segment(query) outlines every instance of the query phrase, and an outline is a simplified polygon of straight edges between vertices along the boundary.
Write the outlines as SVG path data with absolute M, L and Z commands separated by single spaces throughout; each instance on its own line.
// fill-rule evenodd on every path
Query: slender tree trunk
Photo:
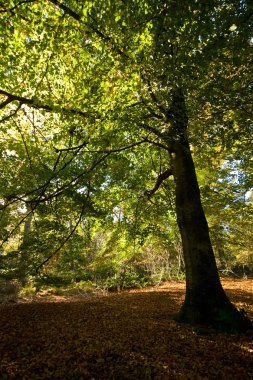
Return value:
M 32 215 L 29 215 L 25 222 L 24 226 L 23 239 L 23 243 L 24 245 L 27 241 L 29 237 L 29 234 L 31 230 Z
M 183 94 L 181 90 L 177 89 L 174 94 L 172 102 L 173 128 L 173 134 L 177 136 L 177 140 L 173 145 L 171 155 L 176 194 L 176 207 L 177 219 L 182 241 L 186 272 L 186 293 L 185 300 L 179 313 L 176 317 L 177 320 L 192 324 L 200 324 L 228 331 L 244 331 L 252 327 L 251 322 L 234 307 L 227 297 L 221 285 L 210 239 L 208 226 L 202 206 L 200 196 L 200 192 L 198 184 L 194 165 L 187 137 L 187 126 L 188 122 L 187 117 Z

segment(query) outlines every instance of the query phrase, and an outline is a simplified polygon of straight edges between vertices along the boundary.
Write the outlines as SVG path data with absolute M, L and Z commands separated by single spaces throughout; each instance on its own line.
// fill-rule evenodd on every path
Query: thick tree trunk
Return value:
M 173 125 L 174 133 L 177 131 L 177 141 L 173 145 L 171 156 L 173 168 L 173 173 L 176 191 L 176 207 L 177 219 L 182 241 L 186 272 L 186 293 L 185 300 L 179 313 L 176 317 L 176 320 L 192 324 L 198 324 L 207 326 L 211 326 L 217 329 L 228 331 L 244 331 L 252 327 L 251 322 L 231 304 L 224 291 L 221 285 L 210 239 L 208 226 L 202 206 L 200 197 L 200 193 L 193 161 L 186 133 L 187 123 L 187 119 L 183 95 L 180 93 L 174 95 L 172 107 L 174 119 Z

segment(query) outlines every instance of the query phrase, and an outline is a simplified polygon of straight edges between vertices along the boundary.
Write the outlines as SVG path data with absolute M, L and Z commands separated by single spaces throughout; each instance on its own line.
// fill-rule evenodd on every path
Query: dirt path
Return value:
M 151 288 L 143 290 L 123 292 L 119 294 L 108 294 L 75 298 L 62 297 L 44 298 L 43 302 L 36 298 L 33 302 L 0 305 L 0 379 L 60 379 L 64 380 L 71 379 L 120 379 L 146 380 L 153 379 L 234 379 L 253 379 L 253 334 L 228 335 L 224 334 L 199 335 L 192 327 L 178 324 L 171 319 L 174 313 L 178 310 L 184 294 L 184 284 L 171 282 L 157 288 Z M 253 319 L 253 280 L 225 280 L 223 284 L 233 302 L 240 308 L 244 309 Z

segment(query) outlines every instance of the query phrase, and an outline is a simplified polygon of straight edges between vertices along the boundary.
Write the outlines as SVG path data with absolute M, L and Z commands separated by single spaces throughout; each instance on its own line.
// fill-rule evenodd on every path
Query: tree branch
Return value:
M 159 174 L 155 185 L 152 190 L 147 190 L 143 193 L 146 195 L 147 195 L 149 199 L 160 187 L 163 182 L 173 174 L 172 168 L 168 168 L 168 169 L 163 172 L 164 173 Z
M 15 200 L 12 199 L 10 203 L 3 208 L 4 210 L 10 204 L 16 202 L 14 201 L 20 200 L 26 203 L 31 205 L 31 211 L 30 211 L 23 217 L 21 219 L 17 224 L 8 234 L 2 241 L 0 248 L 2 248 L 2 247 L 14 233 L 18 228 L 35 210 L 40 203 L 47 201 L 61 194 L 65 188 L 66 188 L 85 174 L 91 171 L 110 154 L 107 154 L 101 158 L 91 166 L 91 168 L 87 171 L 83 172 L 79 175 L 64 185 L 54 193 L 46 197 L 44 196 L 47 189 L 51 181 L 54 177 L 52 176 L 45 184 L 27 194 L 31 194 L 39 190 L 41 190 L 41 195 L 40 193 L 37 199 L 33 199 L 28 201 L 23 199 L 20 197 L 15 197 Z M 62 167 L 58 172 L 62 170 Z
M 0 123 L 3 123 L 13 117 L 17 114 L 22 105 L 20 102 L 19 104 L 15 111 L 12 113 L 4 117 L 0 120 Z M 0 107 L 1 109 L 1 105 Z
M 145 100 L 142 95 L 141 98 L 142 102 L 136 103 L 139 104 L 144 104 L 145 107 L 149 110 L 150 114 L 151 115 L 146 116 L 146 118 L 149 117 L 153 117 L 159 119 L 164 119 L 164 113 L 163 111 L 162 115 L 156 113 L 152 108 Z
M 54 252 L 36 268 L 36 272 L 37 274 L 39 270 L 54 256 L 61 250 L 71 237 L 73 235 L 81 221 L 82 217 L 84 213 L 85 207 L 86 204 L 84 203 L 81 210 L 79 217 L 75 225 L 68 235 L 62 242 Z M 86 201 L 89 197 L 89 190 L 87 194 Z
M 71 16 L 73 18 L 78 21 L 81 21 L 81 16 L 77 13 L 72 10 L 61 2 L 57 0 L 49 0 L 49 2 L 50 2 L 57 6 L 61 9 L 67 14 Z
M 108 152 L 92 164 L 90 168 L 82 172 L 77 176 L 71 180 L 64 184 L 53 193 L 49 195 L 46 197 L 40 199 L 39 202 L 41 203 L 47 201 L 56 197 L 62 194 L 63 191 L 73 184 L 74 186 L 77 184 L 79 179 L 86 174 L 87 174 L 91 172 L 112 153 L 110 152 Z
M 21 1 L 17 4 L 11 8 L 10 9 L 6 9 L 0 10 L 0 13 L 8 12 L 12 12 L 10 13 L 14 14 L 14 10 L 20 6 L 21 5 L 27 3 L 31 3 L 36 1 L 38 0 L 24 0 L 22 1 Z
M 130 57 L 122 50 L 119 47 L 115 46 L 115 44 L 111 37 L 106 35 L 94 26 L 96 23 L 95 21 L 89 13 L 89 17 L 93 20 L 91 24 L 86 23 L 82 21 L 82 16 L 76 12 L 75 12 L 64 4 L 58 0 L 47 0 L 57 6 L 61 9 L 67 14 L 76 20 L 83 23 L 84 24 L 90 29 L 97 34 L 100 38 L 106 42 L 108 42 L 113 43 L 113 47 L 114 51 L 118 53 L 120 55 L 125 57 L 129 59 Z
M 84 117 L 92 116 L 95 117 L 95 115 L 93 115 L 87 112 L 84 112 L 79 110 L 64 108 L 66 107 L 60 108 L 55 108 L 51 106 L 45 104 L 41 104 L 33 99 L 28 98 L 20 96 L 14 95 L 4 90 L 0 89 L 0 95 L 3 95 L 7 97 L 7 100 L 0 104 L 0 109 L 5 107 L 8 104 L 14 101 L 19 101 L 20 105 L 24 104 L 37 109 L 41 109 L 47 111 L 59 113 L 60 112 L 70 113 Z M 96 114 L 96 118 L 100 118 L 97 116 Z
M 161 112 L 165 115 L 166 114 L 166 110 L 165 109 L 159 102 L 155 94 L 152 90 L 150 85 L 150 81 L 148 84 L 149 84 L 148 89 L 149 87 L 149 93 L 152 100 L 156 105 Z
M 153 133 L 154 134 L 158 137 L 162 139 L 164 139 L 163 133 L 158 130 L 158 129 L 147 124 L 141 123 L 137 124 L 142 128 L 148 131 Z
M 7 93 L 1 90 L 0 89 L 0 94 L 8 97 L 7 98 L 7 99 L 0 104 L 0 109 L 4 108 L 7 105 L 13 101 L 13 100 L 10 94 Z
M 64 152 L 75 151 L 79 150 L 88 144 L 88 141 L 84 141 L 83 143 L 77 146 L 66 148 L 60 148 L 54 147 L 55 152 L 58 153 Z
M 122 151 L 127 150 L 136 146 L 149 142 L 144 137 L 144 139 L 138 142 L 120 148 L 114 149 L 95 150 L 86 150 L 83 152 L 88 153 L 114 153 Z M 56 152 L 71 151 L 75 150 L 79 150 L 81 149 L 89 143 L 86 141 L 81 144 L 81 145 L 73 147 L 67 148 L 54 148 Z

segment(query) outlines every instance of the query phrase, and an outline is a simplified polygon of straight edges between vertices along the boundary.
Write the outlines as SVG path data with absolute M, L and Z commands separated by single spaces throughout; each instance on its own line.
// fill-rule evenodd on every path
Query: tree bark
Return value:
M 185 263 L 186 275 L 186 294 L 184 302 L 180 311 L 175 319 L 187 323 L 208 326 L 225 331 L 245 331 L 253 327 L 249 319 L 236 309 L 229 300 L 224 291 L 220 282 L 217 266 L 209 235 L 209 229 L 201 203 L 200 192 L 194 165 L 187 136 L 187 128 L 188 122 L 183 93 L 180 89 L 176 89 L 173 95 L 171 111 L 172 113 L 172 125 L 173 135 L 176 136 L 176 141 L 172 144 L 171 155 L 173 175 L 175 184 L 177 221 L 181 236 Z

